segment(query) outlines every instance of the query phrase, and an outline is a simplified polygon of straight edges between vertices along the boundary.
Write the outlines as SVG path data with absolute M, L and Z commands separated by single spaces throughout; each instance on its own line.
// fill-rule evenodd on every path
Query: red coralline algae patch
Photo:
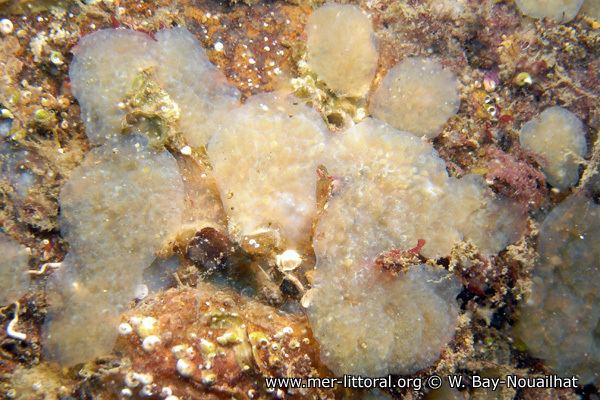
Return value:
M 547 192 L 544 174 L 525 160 L 526 156 L 523 151 L 519 151 L 520 154 L 513 154 L 507 153 L 494 146 L 488 146 L 485 151 L 487 160 L 485 164 L 486 173 L 485 176 L 488 183 L 498 192 L 506 196 L 515 200 L 528 209 L 534 209 L 540 206 Z

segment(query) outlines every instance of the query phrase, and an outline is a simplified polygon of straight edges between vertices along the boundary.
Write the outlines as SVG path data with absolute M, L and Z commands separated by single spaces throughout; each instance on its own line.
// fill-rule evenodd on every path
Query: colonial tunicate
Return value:
M 585 0 L 516 0 L 516 5 L 522 13 L 528 16 L 539 19 L 546 18 L 553 19 L 560 22 L 567 22 L 571 20 L 576 16 L 584 1 Z
M 406 59 L 395 66 L 387 73 L 380 85 L 371 98 L 370 109 L 373 115 L 400 130 L 410 132 L 416 135 L 432 138 L 437 136 L 448 119 L 457 113 L 460 103 L 457 78 L 451 71 L 445 68 L 438 62 L 430 58 L 412 57 Z
M 307 61 L 310 67 L 330 88 L 339 93 L 354 96 L 363 96 L 368 92 L 377 67 L 378 57 L 376 42 L 371 22 L 368 17 L 358 6 L 329 3 L 315 10 L 306 23 L 307 43 Z
M 548 182 L 559 189 L 565 189 L 576 184 L 579 178 L 579 166 L 587 151 L 587 144 L 583 124 L 577 116 L 564 108 L 556 106 L 544 110 L 541 114 L 525 124 L 522 128 L 520 134 L 520 142 L 523 147 L 535 153 L 537 161 L 542 167 Z
M 428 257 L 447 256 L 454 244 L 462 240 L 470 240 L 476 243 L 483 254 L 493 254 L 521 235 L 522 227 L 514 207 L 494 198 L 479 177 L 470 176 L 460 179 L 448 177 L 444 163 L 429 144 L 409 133 L 399 131 L 379 121 L 367 119 L 333 140 L 331 153 L 324 163 L 330 174 L 340 181 L 318 222 L 313 242 L 317 263 L 309 310 L 309 317 L 325 363 L 337 374 L 354 374 L 378 376 L 390 373 L 409 374 L 431 365 L 452 338 L 457 324 L 458 308 L 455 298 L 461 289 L 458 280 L 444 270 L 426 265 L 415 265 L 393 277 L 375 265 L 379 254 L 395 249 L 408 250 L 424 239 L 425 246 L 419 251 Z
M 181 224 L 184 196 L 183 185 L 175 160 L 168 152 L 150 150 L 144 137 L 131 135 L 115 143 L 108 143 L 92 150 L 62 188 L 60 196 L 61 213 L 60 222 L 62 234 L 70 244 L 70 253 L 60 272 L 54 274 L 47 290 L 49 297 L 49 311 L 44 330 L 46 352 L 52 358 L 68 365 L 89 359 L 109 351 L 116 336 L 116 316 L 134 296 L 137 285 L 141 283 L 143 271 L 151 263 L 164 240 Z
M 1 233 L 0 234 L 0 305 L 5 305 L 17 300 L 27 291 L 29 283 L 28 266 L 28 260 L 29 256 L 26 248 L 6 235 Z
M 281 236 L 281 245 L 287 244 L 295 248 L 306 246 L 309 241 L 311 224 L 316 212 L 316 172 L 323 155 L 327 138 L 326 127 L 316 112 L 304 105 L 294 104 L 292 99 L 276 94 L 268 94 L 251 97 L 245 105 L 231 114 L 221 130 L 213 136 L 208 146 L 208 153 L 224 206 L 229 218 L 229 231 L 236 240 L 242 241 L 244 237 L 271 233 L 275 236 Z
M 520 308 L 520 319 L 514 333 L 525 343 L 528 350 L 533 356 L 544 359 L 552 369 L 562 376 L 577 374 L 583 383 L 599 382 L 600 376 L 600 342 L 599 338 L 600 316 L 600 248 L 598 244 L 600 237 L 600 206 L 580 193 L 571 196 L 555 207 L 542 223 L 538 242 L 539 262 L 534 271 L 531 294 Z
M 127 111 L 125 101 L 130 92 L 141 84 L 140 80 L 154 80 L 164 92 L 162 101 L 178 110 L 170 115 L 190 145 L 198 147 L 205 145 L 212 132 L 215 122 L 221 114 L 238 104 L 240 96 L 238 90 L 227 84 L 224 76 L 208 59 L 204 50 L 189 31 L 183 28 L 173 28 L 159 31 L 154 40 L 146 34 L 131 30 L 115 29 L 100 30 L 83 37 L 74 51 L 75 56 L 69 72 L 74 95 L 79 101 L 87 135 L 92 143 L 99 144 L 120 133 L 125 126 Z

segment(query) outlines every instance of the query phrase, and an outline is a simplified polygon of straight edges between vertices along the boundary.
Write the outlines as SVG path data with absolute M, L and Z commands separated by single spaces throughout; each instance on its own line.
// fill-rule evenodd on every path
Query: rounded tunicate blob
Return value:
M 317 250 L 322 247 L 346 251 L 357 246 L 370 246 L 375 250 L 370 252 L 370 257 L 394 247 L 405 249 L 413 247 L 420 238 L 428 242 L 422 253 L 428 257 L 448 256 L 454 244 L 463 240 L 472 240 L 483 254 L 494 254 L 519 237 L 523 230 L 522 212 L 506 200 L 497 200 L 480 176 L 468 175 L 460 179 L 449 177 L 444 162 L 437 154 L 431 145 L 408 133 L 399 131 L 388 125 L 373 119 L 366 119 L 333 140 L 324 164 L 331 175 L 341 178 L 343 187 L 348 186 L 330 200 L 327 215 L 332 215 L 334 209 L 340 211 L 336 217 L 320 223 L 322 234 L 315 243 Z M 357 242 L 343 246 L 337 245 L 344 236 L 362 238 L 362 232 L 366 232 L 370 242 Z M 345 209 L 356 210 L 351 213 Z M 344 259 L 340 253 L 337 258 Z
M 118 315 L 124 310 L 124 296 L 118 293 L 125 286 L 129 287 L 132 283 L 126 281 L 127 277 L 121 277 L 121 271 L 126 269 L 121 265 L 121 270 L 115 270 L 113 266 L 107 264 L 107 271 L 101 272 L 90 270 L 78 263 L 72 254 L 67 254 L 59 270 L 53 273 L 48 280 L 46 288 L 48 306 L 42 333 L 44 353 L 47 359 L 69 366 L 88 361 L 111 352 L 117 336 Z
M 307 41 L 307 61 L 311 69 L 333 90 L 342 94 L 359 97 L 365 95 L 368 91 L 376 71 L 378 60 L 376 41 L 371 22 L 358 6 L 350 5 L 344 5 L 329 3 L 315 10 L 309 18 L 306 25 Z
M 560 22 L 567 22 L 571 20 L 576 16 L 584 1 L 585 0 L 516 0 L 516 4 L 519 10 L 525 15 L 539 19 L 546 18 L 553 19 Z
M 597 20 L 600 20 L 600 0 L 585 0 L 583 5 L 581 9 L 581 12 L 588 16 Z
M 316 212 L 316 171 L 325 148 L 326 136 L 326 126 L 315 111 L 303 105 L 292 104 L 291 100 L 275 94 L 252 96 L 245 105 L 230 115 L 222 130 L 214 135 L 208 144 L 208 154 L 214 169 L 214 174 L 229 220 L 229 232 L 240 242 L 244 236 L 252 236 L 269 231 L 279 231 L 282 241 L 293 246 L 302 246 L 308 244 L 312 220 Z
M 189 144 L 196 147 L 205 146 L 218 120 L 228 111 L 239 103 L 240 92 L 227 83 L 224 76 L 208 59 L 204 50 L 190 32 L 183 28 L 173 28 L 159 31 L 155 40 L 143 33 L 131 30 L 117 29 L 100 30 L 85 36 L 81 39 L 74 51 L 75 56 L 69 71 L 73 92 L 80 104 L 87 134 L 92 144 L 100 144 L 124 130 L 127 111 L 126 99 L 141 80 L 154 79 L 163 92 L 161 101 L 173 108 L 172 116 Z M 148 101 L 146 97 L 137 100 Z
M 116 334 L 114 321 L 117 315 L 134 296 L 137 285 L 141 283 L 144 269 L 151 264 L 166 238 L 180 227 L 184 206 L 184 189 L 175 159 L 166 151 L 159 152 L 149 149 L 146 138 L 132 134 L 91 150 L 62 188 L 59 200 L 61 208 L 60 225 L 62 234 L 70 244 L 70 253 L 62 264 L 60 271 L 54 274 L 47 287 L 49 306 L 44 328 L 44 350 L 48 357 L 65 365 L 86 361 L 110 351 Z
M 108 138 L 120 132 L 125 115 L 125 111 L 119 105 L 131 89 L 132 83 L 140 71 L 155 65 L 154 41 L 146 34 L 132 30 L 114 29 L 105 29 L 83 36 L 73 51 L 74 57 L 69 69 L 69 76 L 73 93 L 81 106 L 81 117 L 86 127 L 86 133 L 91 143 L 96 144 L 104 143 Z
M 547 179 L 548 183 L 560 189 L 566 189 L 576 184 L 579 179 L 579 167 L 581 160 L 587 152 L 587 146 L 584 128 L 583 124 L 576 115 L 561 107 L 555 106 L 544 110 L 541 114 L 525 124 L 522 128 L 520 134 L 520 143 L 526 149 L 536 154 L 536 159 L 542 167 Z
M 113 268 L 119 272 L 119 281 L 133 272 L 136 276 L 155 259 L 155 253 L 167 236 L 180 226 L 184 207 L 184 189 L 175 159 L 166 151 L 158 152 L 150 150 L 144 137 L 134 135 L 125 137 L 116 143 L 108 143 L 89 152 L 82 163 L 73 173 L 61 190 L 60 197 L 61 214 L 60 219 L 61 232 L 80 262 L 88 269 L 93 268 L 103 271 Z
M 553 370 L 564 376 L 575 374 L 585 383 L 600 382 L 600 245 L 600 206 L 580 193 L 568 198 L 555 208 L 546 218 L 541 226 L 538 248 L 540 260 L 533 274 L 533 284 L 531 294 L 525 303 L 521 304 L 519 322 L 515 329 L 515 333 L 525 344 L 528 350 L 533 356 L 544 359 Z
M 240 94 L 236 88 L 228 84 L 224 75 L 209 61 L 205 51 L 191 33 L 183 28 L 174 28 L 159 31 L 156 35 L 157 43 L 158 78 L 162 86 L 177 104 L 180 110 L 179 127 L 189 144 L 196 147 L 205 146 L 213 132 L 218 121 L 239 104 Z
M 21 296 L 27 292 L 29 283 L 28 266 L 29 255 L 26 248 L 6 235 L 0 233 L 0 267 L 0 305 L 4 305 L 18 300 Z
M 386 75 L 380 85 L 371 98 L 370 110 L 373 115 L 398 129 L 422 136 L 432 138 L 437 136 L 448 119 L 457 113 L 460 105 L 460 99 L 458 87 L 458 81 L 455 75 L 432 58 L 412 57 L 406 59 L 392 68 Z
M 352 265 L 338 261 L 337 266 L 329 271 L 329 278 L 319 274 L 315 284 L 314 300 L 309 310 L 312 329 L 321 346 L 321 356 L 324 363 L 337 375 L 350 374 L 377 377 L 392 373 L 409 374 L 431 365 L 454 335 L 459 309 L 455 298 L 460 291 L 460 283 L 445 271 L 436 269 L 426 265 L 414 266 L 406 273 L 391 279 L 383 272 L 376 272 L 371 261 L 364 259 Z M 319 268 L 323 268 L 320 260 Z
M 470 240 L 476 243 L 482 253 L 492 255 L 520 236 L 523 228 L 521 214 L 512 206 L 495 199 L 480 177 L 470 176 L 460 179 L 448 177 L 444 163 L 430 144 L 409 133 L 399 131 L 374 119 L 366 119 L 333 140 L 324 165 L 337 182 L 332 195 L 318 220 L 313 241 L 317 261 L 313 288 L 308 296 L 309 316 L 315 336 L 320 343 L 323 361 L 337 374 L 384 375 L 390 373 L 409 374 L 433 364 L 453 336 L 457 325 L 458 307 L 455 299 L 461 288 L 455 277 L 443 270 L 426 265 L 414 266 L 392 278 L 376 266 L 377 257 L 392 250 L 408 250 L 424 240 L 425 245 L 420 252 L 427 257 L 447 256 L 454 245 L 462 240 Z

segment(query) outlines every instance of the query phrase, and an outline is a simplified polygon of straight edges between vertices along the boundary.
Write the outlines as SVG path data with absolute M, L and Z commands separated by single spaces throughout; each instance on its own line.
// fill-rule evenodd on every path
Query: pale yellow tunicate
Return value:
M 519 10 L 525 15 L 538 19 L 547 18 L 562 22 L 567 22 L 573 19 L 577 14 L 582 5 L 584 0 L 516 0 L 516 4 Z
M 28 266 L 28 260 L 29 256 L 26 248 L 6 235 L 0 233 L 0 305 L 5 305 L 17 300 L 27 291 L 29 283 Z
M 151 264 L 157 251 L 167 236 L 180 227 L 184 205 L 184 189 L 175 159 L 166 151 L 155 151 L 149 148 L 144 137 L 132 135 L 124 137 L 117 143 L 108 143 L 90 151 L 62 188 L 59 199 L 61 208 L 60 222 L 61 232 L 70 245 L 70 250 L 87 270 L 118 272 L 119 276 L 111 286 L 111 291 L 116 292 L 120 282 L 129 287 L 133 278 L 140 278 L 142 270 Z
M 328 276 L 320 272 L 316 275 L 314 299 L 308 311 L 312 329 L 320 344 L 322 361 L 337 375 L 352 374 L 375 377 L 391 374 L 411 374 L 432 364 L 455 334 L 459 308 L 455 299 L 460 291 L 460 285 L 455 277 L 443 270 L 424 265 L 416 266 L 397 277 L 391 278 L 367 261 L 349 268 L 338 262 L 335 269 L 327 271 Z
M 172 103 L 176 110 L 176 126 L 190 145 L 200 147 L 206 144 L 219 118 L 239 103 L 239 91 L 227 83 L 225 76 L 209 61 L 204 50 L 192 34 L 184 28 L 172 28 L 159 31 L 155 40 L 143 33 L 124 29 L 107 29 L 94 32 L 83 37 L 74 50 L 75 56 L 69 71 L 73 92 L 80 105 L 87 135 L 93 144 L 101 144 L 120 133 L 125 124 L 126 108 L 125 101 L 135 86 L 136 79 L 143 71 L 149 73 L 149 79 L 155 79 L 167 97 L 167 102 Z
M 238 242 L 245 236 L 253 236 L 266 231 L 278 231 L 284 243 L 293 246 L 302 246 L 308 244 L 312 220 L 316 212 L 316 171 L 324 151 L 327 134 L 324 123 L 315 111 L 303 105 L 294 105 L 291 100 L 273 93 L 251 97 L 244 106 L 232 113 L 220 132 L 214 135 L 208 144 L 208 154 L 214 169 L 214 174 L 229 221 L 229 231 Z
M 42 331 L 43 348 L 46 359 L 68 366 L 88 361 L 111 352 L 117 336 L 118 315 L 124 308 L 122 292 L 130 273 L 121 274 L 120 270 L 112 270 L 109 264 L 105 273 L 89 270 L 77 262 L 72 254 L 67 254 L 60 268 L 51 275 L 46 286 L 48 308 Z M 120 281 L 120 276 L 126 281 Z
M 112 29 L 105 29 L 83 36 L 74 49 L 74 57 L 69 69 L 69 74 L 72 90 L 81 107 L 81 117 L 85 125 L 88 138 L 94 144 L 104 143 L 107 139 L 119 133 L 125 116 L 125 111 L 120 105 L 131 88 L 131 84 L 140 71 L 155 65 L 155 42 L 146 34 L 132 30 Z
M 366 119 L 333 140 L 324 164 L 331 175 L 342 178 L 343 189 L 329 201 L 327 216 L 339 208 L 339 215 L 329 220 L 315 243 L 316 250 L 340 251 L 336 258 L 343 259 L 343 253 L 358 247 L 370 258 L 393 247 L 404 249 L 412 248 L 420 238 L 427 241 L 422 253 L 429 257 L 448 256 L 454 244 L 462 240 L 472 240 L 484 254 L 494 254 L 519 237 L 522 225 L 513 205 L 494 196 L 481 177 L 470 174 L 460 179 L 448 176 L 445 163 L 430 144 L 411 134 L 399 131 L 388 125 L 373 119 Z M 349 243 L 345 246 L 335 245 L 343 240 L 353 240 L 368 237 L 369 241 Z
M 600 382 L 600 346 L 599 339 L 600 315 L 600 226 L 600 206 L 581 192 L 569 197 L 553 209 L 540 226 L 540 234 L 538 240 L 539 263 L 533 271 L 531 293 L 520 306 L 520 319 L 515 328 L 515 333 L 525 344 L 529 353 L 535 357 L 543 359 L 552 370 L 562 376 L 578 375 L 582 384 Z
M 399 131 L 377 120 L 366 119 L 334 139 L 324 163 L 328 171 L 338 182 L 324 210 L 319 216 L 313 240 L 317 262 L 314 278 L 314 285 L 306 302 L 314 334 L 320 344 L 322 360 L 337 374 L 353 374 L 380 376 L 390 373 L 409 374 L 431 365 L 452 338 L 457 324 L 458 308 L 455 298 L 461 289 L 457 279 L 444 270 L 426 265 L 414 266 L 395 278 L 376 268 L 375 261 L 379 255 L 393 249 L 406 250 L 413 248 L 421 239 L 426 242 L 420 253 L 431 258 L 448 255 L 454 244 L 462 240 L 472 240 L 483 254 L 493 254 L 518 238 L 522 232 L 521 214 L 512 206 L 496 199 L 480 177 L 470 176 L 460 179 L 449 177 L 444 163 L 430 144 L 409 133 Z
M 307 60 L 310 67 L 331 89 L 341 94 L 360 97 L 365 95 L 369 89 L 377 67 L 378 57 L 376 41 L 371 22 L 368 17 L 358 6 L 350 5 L 344 5 L 329 3 L 315 10 L 309 18 L 306 26 L 307 40 Z
M 590 17 L 596 20 L 600 20 L 600 0 L 585 0 L 583 5 L 581 9 L 581 12 Z
M 460 105 L 460 98 L 458 88 L 458 81 L 455 75 L 436 61 L 429 58 L 414 57 L 406 59 L 391 69 L 386 75 L 371 99 L 370 110 L 373 115 L 398 129 L 412 133 L 416 135 L 432 138 L 438 135 L 449 118 L 457 113 Z
M 522 128 L 520 134 L 520 142 L 523 147 L 535 153 L 537 161 L 542 167 L 547 179 L 548 183 L 560 189 L 565 189 L 576 184 L 579 178 L 579 166 L 587 151 L 587 146 L 584 128 L 582 123 L 576 115 L 561 107 L 555 106 L 544 110 L 541 114 L 525 124 Z
M 61 232 L 69 244 L 69 253 L 58 272 L 53 274 L 46 289 L 49 305 L 43 333 L 45 354 L 50 359 L 69 366 L 110 352 L 116 336 L 116 317 L 134 297 L 137 285 L 141 283 L 144 269 L 151 264 L 166 238 L 180 227 L 184 208 L 184 188 L 174 157 L 166 151 L 157 151 L 149 148 L 146 138 L 130 134 L 91 150 L 62 188 L 59 200 L 61 208 L 60 222 Z
M 177 104 L 180 110 L 179 127 L 188 143 L 195 147 L 205 146 L 214 131 L 219 119 L 225 117 L 235 107 L 239 105 L 240 92 L 233 86 L 228 84 L 224 74 L 215 67 L 209 60 L 204 49 L 191 33 L 183 28 L 173 28 L 159 31 L 156 35 L 157 43 L 157 74 L 162 86 Z

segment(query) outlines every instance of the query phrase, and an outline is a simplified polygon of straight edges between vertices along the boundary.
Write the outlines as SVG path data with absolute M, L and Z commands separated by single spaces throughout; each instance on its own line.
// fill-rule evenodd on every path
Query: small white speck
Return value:
M 180 149 L 181 154 L 186 155 L 190 155 L 192 154 L 192 150 L 190 146 L 185 146 Z
M 7 35 L 8 34 L 12 33 L 14 28 L 11 20 L 5 18 L 1 20 L 0 21 L 0 30 L 2 33 Z
M 216 42 L 214 45 L 214 49 L 217 51 L 223 51 L 224 46 L 223 43 L 219 42 Z
M 251 58 L 248 60 L 251 65 L 255 64 L 256 62 L 254 58 Z
M 181 376 L 188 377 L 192 375 L 194 369 L 194 365 L 189 361 L 185 359 L 179 359 L 177 362 L 176 367 L 177 371 Z
M 154 351 L 161 341 L 159 340 L 161 339 L 154 335 L 152 335 L 145 338 L 142 343 L 142 347 L 146 352 L 150 352 Z
M 132 333 L 133 330 L 130 324 L 126 323 L 121 323 L 118 327 L 118 331 L 120 335 L 127 335 L 131 333 Z
M 146 284 L 141 284 L 137 286 L 135 290 L 135 297 L 137 300 L 141 300 L 147 297 L 149 293 L 149 289 Z

